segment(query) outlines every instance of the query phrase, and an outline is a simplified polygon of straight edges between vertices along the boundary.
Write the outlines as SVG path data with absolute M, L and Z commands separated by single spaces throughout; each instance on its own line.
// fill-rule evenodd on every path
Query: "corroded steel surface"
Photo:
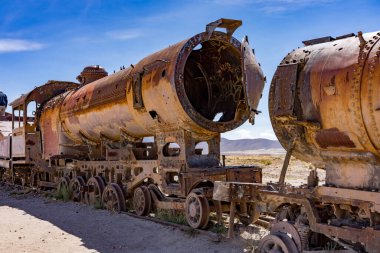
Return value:
M 145 58 L 135 65 L 111 75 L 90 83 L 71 93 L 63 101 L 60 116 L 63 127 L 71 139 L 79 143 L 83 143 L 83 137 L 95 142 L 100 141 L 102 135 L 112 140 L 120 140 L 122 132 L 133 137 L 151 136 L 159 132 L 181 129 L 193 132 L 194 135 L 214 136 L 219 133 L 234 129 L 243 123 L 249 116 L 249 109 L 245 101 L 244 85 L 242 81 L 241 44 L 233 37 L 229 43 L 224 33 L 214 32 L 208 40 L 208 34 L 204 32 L 166 48 Z M 264 83 L 261 70 L 255 63 L 254 69 L 259 72 L 260 80 L 254 80 L 262 83 L 257 90 L 251 91 L 261 93 Z M 212 121 L 217 113 L 223 113 L 219 121 Z M 256 107 L 259 98 L 254 98 Z M 199 45 L 203 45 L 201 49 L 195 48 Z
M 352 188 L 361 187 L 380 190 L 380 71 L 379 58 L 380 54 L 379 43 L 380 33 L 375 32 L 356 36 L 349 35 L 335 39 L 330 37 L 304 42 L 309 45 L 295 50 L 287 55 L 281 63 L 274 76 L 271 84 L 269 106 L 272 124 L 277 136 L 285 149 L 289 149 L 289 141 L 295 139 L 295 144 L 293 154 L 300 159 L 312 162 L 318 167 L 327 168 L 327 183 L 333 185 Z

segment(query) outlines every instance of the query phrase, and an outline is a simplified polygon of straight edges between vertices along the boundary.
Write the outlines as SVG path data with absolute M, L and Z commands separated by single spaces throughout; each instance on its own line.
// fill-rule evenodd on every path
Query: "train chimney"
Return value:
M 102 78 L 108 76 L 108 74 L 104 68 L 98 65 L 94 65 L 96 66 L 88 66 L 84 68 L 82 72 L 78 75 L 76 79 L 79 81 L 82 86 Z

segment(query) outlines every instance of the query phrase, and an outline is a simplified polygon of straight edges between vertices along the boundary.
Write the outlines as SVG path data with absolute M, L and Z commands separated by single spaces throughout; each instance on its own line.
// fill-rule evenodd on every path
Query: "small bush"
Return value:
M 260 160 L 259 162 L 267 166 L 271 165 L 272 163 L 272 161 L 267 159 L 262 159 L 264 160 Z
M 162 220 L 174 223 L 183 225 L 187 225 L 186 216 L 181 212 L 180 212 L 173 210 L 158 210 L 156 214 L 155 215 L 156 218 Z
M 327 242 L 325 246 L 324 247 L 323 246 L 324 250 L 330 251 L 339 250 L 343 248 L 337 243 L 333 241 L 329 242 Z
M 96 209 L 104 209 L 104 205 L 100 197 L 96 197 L 94 205 L 95 210 Z
M 59 200 L 64 200 L 62 201 L 66 202 L 70 200 L 71 192 L 68 186 L 63 185 L 63 186 L 60 187 L 57 191 L 54 197 Z
M 228 230 L 222 223 L 222 225 L 216 224 L 214 224 L 209 230 L 214 233 L 219 234 L 226 234 Z

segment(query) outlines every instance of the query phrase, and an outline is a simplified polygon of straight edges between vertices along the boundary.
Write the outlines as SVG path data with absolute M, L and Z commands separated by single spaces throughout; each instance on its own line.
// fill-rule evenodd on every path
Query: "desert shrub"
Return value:
M 161 209 L 156 211 L 155 217 L 158 219 L 170 222 L 183 225 L 187 225 L 186 216 L 181 212 L 179 212 L 175 210 L 163 210 Z
M 104 209 L 104 205 L 100 197 L 96 197 L 94 205 L 93 205 L 95 209 Z
M 211 226 L 209 230 L 214 233 L 219 234 L 226 234 L 228 230 L 223 224 L 219 225 L 221 224 L 215 224 Z
M 62 186 L 58 189 L 57 190 L 57 191 L 54 197 L 59 200 L 63 200 L 65 202 L 69 201 L 70 199 L 71 192 L 68 186 L 62 185 L 64 186 Z

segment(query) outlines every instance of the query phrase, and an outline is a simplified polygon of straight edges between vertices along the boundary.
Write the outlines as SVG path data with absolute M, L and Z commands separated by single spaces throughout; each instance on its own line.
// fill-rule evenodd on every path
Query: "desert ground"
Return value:
M 263 152 L 259 155 L 226 155 L 226 165 L 255 165 L 263 168 L 263 183 L 277 182 L 282 168 L 285 154 L 266 154 Z M 292 157 L 289 164 L 288 170 L 286 175 L 285 182 L 297 186 L 307 183 L 307 178 L 309 174 L 311 168 L 313 168 L 311 164 L 297 159 Z M 320 183 L 323 184 L 325 181 L 325 171 L 317 169 L 318 174 Z
M 0 252 L 25 252 L 29 253 L 72 252 L 78 253 L 97 252 L 103 253 L 140 252 L 203 252 L 207 253 L 238 252 L 252 252 L 260 239 L 267 233 L 265 229 L 255 225 L 246 228 L 239 226 L 235 230 L 235 239 L 223 239 L 219 242 L 215 242 L 212 238 L 202 233 L 198 234 L 192 230 L 185 230 L 159 224 L 153 222 L 132 217 L 125 214 L 115 214 L 79 203 L 65 202 L 50 196 L 44 196 L 40 193 L 22 191 L 2 185 L 0 189 L 0 246 Z M 263 177 L 265 182 L 276 181 L 280 172 L 284 155 L 231 155 L 226 157 L 226 165 L 258 165 L 263 167 Z M 308 164 L 292 158 L 287 178 L 287 182 L 297 185 L 305 183 L 308 173 Z M 324 179 L 323 172 L 319 172 L 321 183 Z

